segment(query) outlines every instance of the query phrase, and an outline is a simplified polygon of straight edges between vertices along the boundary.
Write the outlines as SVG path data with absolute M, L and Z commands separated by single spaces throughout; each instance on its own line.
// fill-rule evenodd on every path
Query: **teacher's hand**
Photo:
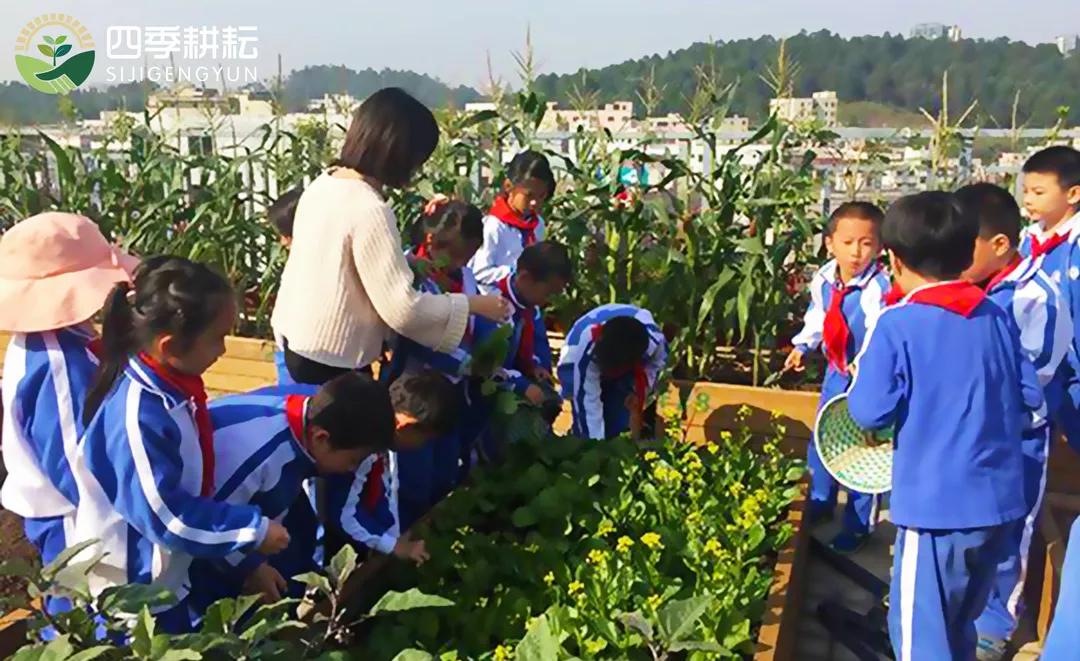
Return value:
M 505 322 L 510 318 L 512 311 L 510 303 L 501 296 L 491 295 L 469 296 L 469 312 L 499 323 Z

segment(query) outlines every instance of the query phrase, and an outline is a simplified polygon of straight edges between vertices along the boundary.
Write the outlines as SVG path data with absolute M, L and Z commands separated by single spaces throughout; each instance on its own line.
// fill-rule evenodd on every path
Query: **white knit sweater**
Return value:
M 468 318 L 468 299 L 462 294 L 436 295 L 418 292 L 413 286 L 413 274 L 403 254 L 401 238 L 393 211 L 376 190 L 361 179 L 335 177 L 325 172 L 311 183 L 298 202 L 294 220 L 293 239 L 271 320 L 275 333 L 285 338 L 291 351 L 325 365 L 346 368 L 365 366 L 379 358 L 388 328 L 415 341 L 439 351 L 448 352 L 460 344 Z

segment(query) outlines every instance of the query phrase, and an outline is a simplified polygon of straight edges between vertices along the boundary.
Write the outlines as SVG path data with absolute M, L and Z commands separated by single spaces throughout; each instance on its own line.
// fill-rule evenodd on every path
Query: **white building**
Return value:
M 633 112 L 634 104 L 629 101 L 617 101 L 606 105 L 600 109 L 568 110 L 559 109 L 556 102 L 548 102 L 547 109 L 539 128 L 542 131 L 576 131 L 580 128 L 587 129 L 605 129 L 615 132 L 625 131 L 633 127 Z
M 914 38 L 937 39 L 946 38 L 950 41 L 956 42 L 962 40 L 962 29 L 957 25 L 947 26 L 940 23 L 922 23 L 914 26 L 910 32 L 910 38 Z
M 1061 35 L 1056 37 L 1055 42 L 1062 55 L 1067 56 L 1073 53 L 1080 44 L 1080 36 L 1073 34 L 1071 35 Z
M 769 108 L 770 114 L 774 114 L 783 120 L 791 122 L 804 122 L 816 120 L 821 121 L 826 127 L 833 127 L 837 126 L 838 98 L 835 91 L 818 91 L 808 98 L 781 97 L 770 100 Z
M 322 98 L 310 100 L 307 106 L 308 112 L 320 112 L 336 114 L 350 115 L 354 109 L 360 105 L 361 101 L 347 93 L 341 93 L 339 94 L 324 94 Z

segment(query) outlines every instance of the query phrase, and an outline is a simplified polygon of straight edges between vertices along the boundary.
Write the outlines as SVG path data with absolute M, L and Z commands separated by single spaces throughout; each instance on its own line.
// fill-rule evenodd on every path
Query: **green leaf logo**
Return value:
M 72 17 L 62 14 L 45 14 L 29 22 L 20 33 L 16 41 L 15 57 L 17 69 L 27 85 L 38 91 L 49 94 L 67 94 L 85 82 L 93 69 L 95 58 L 94 42 L 88 30 Z

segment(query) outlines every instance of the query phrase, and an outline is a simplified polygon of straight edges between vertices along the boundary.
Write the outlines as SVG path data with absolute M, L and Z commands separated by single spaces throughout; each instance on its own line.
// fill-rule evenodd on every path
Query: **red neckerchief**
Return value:
M 138 357 L 153 373 L 193 402 L 195 406 L 195 419 L 202 458 L 202 474 L 200 495 L 207 497 L 214 493 L 214 474 L 215 462 L 213 428 L 207 405 L 207 395 L 201 376 L 184 374 L 171 367 L 160 363 L 144 352 L 139 352 Z
M 518 368 L 524 375 L 531 377 L 535 372 L 535 306 L 527 306 L 522 304 L 513 292 L 511 280 L 514 276 L 510 275 L 497 282 L 497 286 L 504 298 L 511 302 L 520 315 L 522 327 L 516 360 Z
M 379 453 L 376 457 L 371 467 L 363 488 L 363 503 L 365 508 L 370 512 L 374 512 L 385 492 L 385 488 L 383 482 L 383 477 L 385 470 L 385 463 L 383 454 Z
M 453 293 L 463 293 L 463 276 L 460 270 L 453 272 L 446 272 L 435 267 L 434 259 L 431 256 L 429 248 L 426 244 L 421 244 L 413 249 L 413 257 L 417 260 L 423 260 L 429 265 L 427 271 L 427 276 L 436 282 L 443 291 Z
M 100 361 L 104 350 L 101 338 L 99 337 L 94 337 L 87 342 L 87 350 Z
M 847 347 L 851 334 L 842 306 L 845 298 L 850 294 L 860 290 L 860 286 L 849 284 L 839 284 L 831 283 L 833 294 L 823 323 L 823 343 L 828 364 L 841 373 L 847 372 Z M 873 269 L 878 268 L 875 262 L 866 267 L 863 271 L 851 280 L 857 283 Z M 837 264 L 837 272 L 840 270 Z
M 504 194 L 499 196 L 495 200 L 489 212 L 490 215 L 494 216 L 504 223 L 519 230 L 523 233 L 523 241 L 525 247 L 536 243 L 535 231 L 539 224 L 539 215 L 529 212 L 524 216 L 520 214 L 509 205 Z
M 290 394 L 286 396 L 285 404 L 286 406 L 286 417 L 288 425 L 299 445 L 310 455 L 310 451 L 308 447 L 308 441 L 306 433 L 306 418 L 305 420 L 306 406 L 311 397 L 300 395 Z
M 847 360 L 846 356 L 847 346 L 850 336 L 850 329 L 844 316 L 842 307 L 844 299 L 850 294 L 857 291 L 856 287 L 840 285 L 832 283 L 833 291 L 831 302 L 824 319 L 823 330 L 823 343 L 828 364 L 842 373 L 847 371 Z
M 961 315 L 968 318 L 978 306 L 986 297 L 986 292 L 975 284 L 962 281 L 955 281 L 930 286 L 916 291 L 908 295 L 907 302 L 935 306 Z
M 1068 232 L 1057 232 L 1046 239 L 1042 241 L 1032 233 L 1031 252 L 1031 257 L 1037 258 L 1052 251 L 1052 250 L 1066 241 L 1068 237 Z
M 648 384 L 647 376 L 644 368 L 643 361 L 639 359 L 632 365 L 624 369 L 605 370 L 600 373 L 603 379 L 617 379 L 623 377 L 632 372 L 634 380 L 634 393 L 637 399 L 638 407 L 638 414 L 643 413 Z M 592 326 L 591 334 L 594 345 L 602 337 L 602 324 L 596 324 Z
M 1009 263 L 992 277 L 989 280 L 983 290 L 988 293 L 998 284 L 1005 280 L 1020 264 L 1022 260 L 1019 254 L 1013 256 L 1013 258 Z
M 884 296 L 883 303 L 886 306 L 890 306 L 895 305 L 903 300 L 905 293 L 896 282 L 892 282 L 891 286 Z

